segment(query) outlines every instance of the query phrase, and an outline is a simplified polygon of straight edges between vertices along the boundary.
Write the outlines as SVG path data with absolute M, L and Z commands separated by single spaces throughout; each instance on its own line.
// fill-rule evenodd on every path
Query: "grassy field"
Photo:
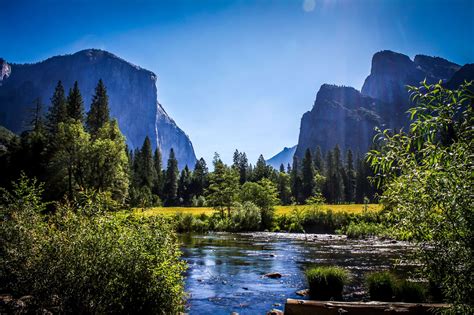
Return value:
M 171 216 L 179 212 L 184 213 L 191 213 L 194 215 L 199 215 L 203 213 L 209 215 L 215 212 L 214 208 L 208 207 L 156 207 L 154 208 L 150 208 L 144 211 L 140 209 L 134 209 L 135 213 L 150 216 L 162 214 Z M 340 205 L 324 205 L 321 207 L 325 210 L 330 209 L 335 212 L 360 213 L 364 210 L 365 205 L 361 204 L 344 204 Z M 300 209 L 305 209 L 310 208 L 310 206 L 304 205 L 299 205 L 297 206 L 276 206 L 276 214 L 279 215 L 286 214 L 290 214 L 292 210 L 296 207 Z M 381 211 L 381 205 L 377 204 L 369 204 L 367 206 L 369 211 Z

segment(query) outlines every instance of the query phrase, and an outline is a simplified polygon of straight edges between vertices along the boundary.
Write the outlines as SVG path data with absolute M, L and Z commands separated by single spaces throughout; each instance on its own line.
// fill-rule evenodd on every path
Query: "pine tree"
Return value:
M 335 175 L 335 201 L 336 203 L 340 203 L 344 201 L 344 192 L 343 171 L 344 173 L 343 166 L 341 156 L 341 152 L 339 147 L 337 144 L 334 150 L 334 154 L 335 172 L 334 177 Z
M 209 175 L 209 187 L 207 191 L 207 198 L 212 206 L 220 212 L 221 217 L 224 217 L 224 210 L 227 209 L 227 215 L 229 218 L 232 205 L 237 199 L 240 185 L 239 184 L 239 175 L 235 169 L 224 164 L 217 153 L 216 153 L 213 160 L 214 172 Z
M 207 166 L 205 161 L 202 157 L 196 162 L 195 167 L 192 176 L 192 194 L 195 196 L 203 196 L 205 191 L 206 188 L 207 190 L 208 184 L 208 176 L 209 174 Z
M 154 152 L 153 159 L 153 164 L 156 174 L 156 176 L 152 191 L 155 195 L 157 195 L 161 198 L 163 198 L 164 176 L 163 171 L 162 157 L 161 152 L 158 147 Z
M 283 163 L 280 164 L 279 172 L 281 173 L 285 172 L 285 168 Z
M 290 175 L 290 184 L 292 196 L 295 202 L 300 203 L 301 201 L 301 178 L 299 172 L 298 159 L 295 155 L 293 158 L 293 164 L 292 169 Z
M 314 156 L 314 164 L 316 171 L 318 171 L 319 174 L 324 174 L 324 164 L 322 152 L 320 146 L 317 146 Z
M 179 174 L 178 165 L 173 148 L 171 148 L 168 161 L 167 163 L 167 167 L 165 175 L 165 182 L 164 191 L 165 203 L 167 206 L 176 205 L 177 201 L 178 178 Z
M 312 157 L 309 148 L 306 150 L 302 165 L 302 187 L 301 191 L 303 200 L 306 200 L 314 194 L 316 186 L 315 177 L 315 172 Z
M 259 181 L 264 178 L 269 178 L 270 176 L 270 166 L 267 165 L 263 155 L 260 155 L 253 171 L 253 176 L 252 180 L 255 182 Z
M 59 123 L 67 121 L 68 113 L 67 102 L 65 94 L 64 88 L 61 81 L 58 82 L 53 95 L 51 99 L 51 105 L 48 112 L 47 117 L 47 123 L 46 123 L 48 131 L 51 135 L 57 134 Z
M 239 180 L 240 184 L 244 184 L 247 181 L 248 177 L 248 160 L 246 154 L 246 153 L 235 150 L 233 157 L 233 163 L 232 167 L 238 171 L 239 175 Z
M 277 185 L 278 193 L 279 198 L 282 205 L 289 205 L 291 202 L 291 195 L 290 180 L 290 176 L 284 171 L 284 167 L 283 166 L 283 171 L 280 171 L 278 175 L 278 181 Z
M 67 100 L 67 108 L 68 116 L 71 120 L 72 119 L 76 120 L 82 123 L 84 122 L 84 105 L 81 93 L 80 92 L 77 81 L 76 80 L 72 89 L 70 89 L 69 94 Z
M 139 187 L 147 186 L 151 190 L 155 183 L 157 176 L 153 158 L 152 149 L 150 138 L 146 136 L 140 152 L 140 167 L 139 172 L 140 178 Z
M 181 172 L 178 183 L 178 190 L 177 195 L 179 199 L 179 203 L 186 206 L 190 205 L 192 196 L 191 197 L 191 192 L 192 178 L 191 173 L 187 165 L 186 165 L 184 169 Z
M 356 173 L 354 167 L 353 155 L 351 150 L 349 149 L 346 154 L 346 170 L 345 172 L 346 176 L 346 180 L 344 184 L 345 192 L 345 197 L 346 201 L 350 203 L 354 202 L 355 197 L 356 179 Z
M 94 136 L 100 128 L 106 123 L 110 120 L 109 107 L 108 102 L 108 98 L 105 86 L 101 78 L 97 85 L 95 90 L 95 94 L 93 97 L 89 112 L 88 111 L 86 122 L 89 132 Z

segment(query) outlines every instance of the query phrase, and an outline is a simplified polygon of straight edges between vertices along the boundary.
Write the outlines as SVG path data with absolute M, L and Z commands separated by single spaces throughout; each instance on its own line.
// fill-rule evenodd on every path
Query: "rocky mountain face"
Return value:
M 407 85 L 417 85 L 425 79 L 429 83 L 436 83 L 441 80 L 447 85 L 458 85 L 465 78 L 472 77 L 473 69 L 470 64 L 463 67 L 442 58 L 417 55 L 412 61 L 408 56 L 390 51 L 384 51 L 374 54 L 372 61 L 371 73 L 366 79 L 360 92 L 353 88 L 328 85 L 321 86 L 311 111 L 305 113 L 301 120 L 299 139 L 295 155 L 301 159 L 307 147 L 313 150 L 319 145 L 324 152 L 338 144 L 342 150 L 351 149 L 356 153 L 365 154 L 371 145 L 374 134 L 374 127 L 378 126 L 382 129 L 399 129 L 408 125 L 409 121 L 406 112 L 410 106 Z
M 152 72 L 134 65 L 106 51 L 91 49 L 78 52 L 72 55 L 56 56 L 35 64 L 9 64 L 2 59 L 0 63 L 0 124 L 17 133 L 26 129 L 29 118 L 29 110 L 32 106 L 34 100 L 39 97 L 48 108 L 56 83 L 61 80 L 67 92 L 77 79 L 83 97 L 86 111 L 89 109 L 93 93 L 98 80 L 102 79 L 107 87 L 111 116 L 117 120 L 130 148 L 140 148 L 147 134 L 151 139 L 153 146 L 161 149 L 165 163 L 168 157 L 170 149 L 174 149 L 181 169 L 186 164 L 193 168 L 196 159 L 192 144 L 189 138 L 176 124 L 157 100 L 156 75 Z
M 421 55 L 416 55 L 413 61 L 407 56 L 402 54 L 390 51 L 383 51 L 375 54 L 372 59 L 371 73 L 366 79 L 361 90 L 362 94 L 384 101 L 388 105 L 379 110 L 384 118 L 385 128 L 400 128 L 408 125 L 409 121 L 406 112 L 410 107 L 409 96 L 407 85 L 418 86 L 425 78 L 428 84 L 432 84 L 441 81 L 446 82 L 462 67 L 439 57 L 433 57 Z
M 298 145 L 295 153 L 298 157 L 302 158 L 307 148 L 313 149 L 320 145 L 322 152 L 332 149 L 337 143 L 343 151 L 350 148 L 354 151 L 359 152 L 366 151 L 372 140 L 374 126 L 382 124 L 382 120 L 376 109 L 383 106 L 383 102 L 364 95 L 352 87 L 343 87 L 325 84 L 321 86 L 311 111 L 305 113 L 302 117 Z
M 279 169 L 281 164 L 283 164 L 286 171 L 286 168 L 288 164 L 292 165 L 294 153 L 295 153 L 297 147 L 296 145 L 292 147 L 286 147 L 281 151 L 266 161 L 266 162 L 274 168 L 278 170 Z

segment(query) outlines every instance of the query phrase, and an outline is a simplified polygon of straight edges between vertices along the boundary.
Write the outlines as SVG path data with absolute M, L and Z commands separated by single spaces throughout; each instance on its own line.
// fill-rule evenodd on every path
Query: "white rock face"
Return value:
M 108 52 L 94 49 L 88 49 L 71 55 L 57 56 L 35 64 L 15 65 L 5 67 L 6 62 L 2 63 L 3 84 L 0 88 L 0 124 L 17 133 L 23 131 L 28 120 L 28 108 L 32 106 L 34 98 L 40 97 L 45 106 L 49 106 L 50 100 L 57 82 L 61 80 L 67 92 L 77 79 L 83 97 L 86 112 L 90 106 L 92 96 L 99 78 L 103 80 L 106 86 L 109 97 L 111 116 L 117 119 L 131 149 L 141 147 L 146 136 L 150 137 L 154 148 L 158 147 L 162 150 L 165 166 L 171 147 L 175 151 L 180 169 L 185 166 L 194 167 L 196 159 L 192 144 L 189 138 L 176 124 L 157 101 L 156 75 L 150 71 L 143 69 L 124 60 Z
M 11 67 L 5 60 L 1 59 L 0 60 L 0 86 L 2 85 L 3 81 L 9 77 L 11 73 Z

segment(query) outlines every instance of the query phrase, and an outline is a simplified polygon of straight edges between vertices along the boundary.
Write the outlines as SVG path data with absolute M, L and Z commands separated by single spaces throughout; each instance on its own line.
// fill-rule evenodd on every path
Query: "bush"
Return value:
M 137 218 L 132 215 L 93 214 L 85 215 L 70 206 L 60 206 L 55 214 L 47 216 L 40 214 L 46 209 L 40 198 L 43 189 L 34 182 L 23 177 L 14 187 L 13 193 L 4 193 L 0 231 L 0 291 L 10 293 L 16 296 L 33 295 L 39 303 L 48 303 L 54 295 L 60 299 L 60 313 L 150 313 L 165 314 L 176 313 L 183 310 L 184 295 L 183 276 L 185 265 L 180 259 L 180 253 L 176 236 L 163 218 Z
M 375 272 L 369 273 L 366 277 L 366 283 L 369 293 L 371 300 L 380 301 L 392 301 L 397 291 L 397 285 L 398 279 L 391 272 L 387 271 L 383 271 L 379 272 Z
M 175 230 L 178 232 L 189 232 L 194 231 L 194 229 L 196 221 L 195 217 L 190 213 L 185 213 L 179 212 L 174 215 L 174 221 L 173 219 Z
M 315 267 L 306 271 L 307 280 L 309 285 L 310 298 L 316 300 L 341 300 L 343 288 L 349 278 L 348 272 L 342 268 L 334 266 L 328 266 L 326 267 Z
M 400 300 L 404 302 L 414 303 L 418 302 L 422 302 L 426 301 L 427 289 L 423 284 L 416 282 L 405 280 L 400 281 L 396 292 L 397 300 Z
M 261 221 L 261 217 L 260 210 L 254 203 L 250 202 L 245 202 L 241 204 L 239 203 L 234 204 L 234 209 L 231 216 L 232 221 L 233 225 L 233 230 L 238 231 L 254 231 L 259 229 Z

